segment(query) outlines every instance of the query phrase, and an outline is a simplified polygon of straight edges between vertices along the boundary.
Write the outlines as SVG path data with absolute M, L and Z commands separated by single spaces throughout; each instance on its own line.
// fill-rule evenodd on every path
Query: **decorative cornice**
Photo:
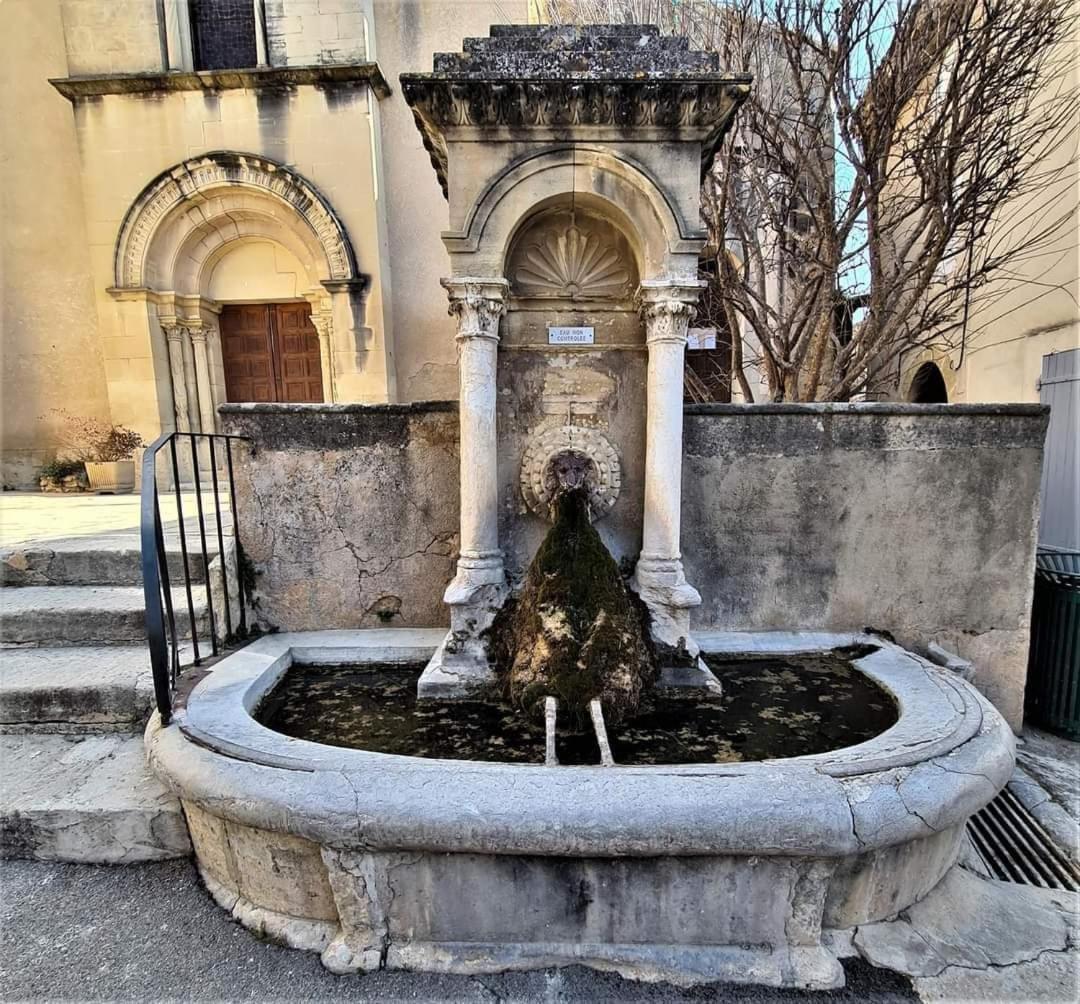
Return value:
M 442 278 L 441 283 L 447 291 L 449 299 L 448 312 L 458 318 L 457 340 L 483 338 L 498 341 L 498 320 L 505 313 L 509 284 L 504 278 Z
M 650 131 L 659 139 L 698 140 L 702 145 L 702 165 L 710 164 L 718 144 L 726 132 L 739 105 L 749 94 L 749 81 L 743 78 L 591 79 L 457 79 L 428 74 L 402 74 L 399 81 L 445 193 L 447 161 L 446 135 L 460 129 L 508 129 L 508 139 L 517 138 L 522 131 L 580 129 L 586 136 L 598 129 L 614 129 L 628 139 L 631 132 Z
M 376 62 L 338 65 L 314 66 L 270 67 L 189 72 L 181 71 L 122 74 L 96 74 L 49 79 L 52 86 L 61 94 L 73 102 L 106 95 L 127 94 L 152 94 L 175 91 L 216 91 L 234 89 L 278 89 L 295 86 L 312 85 L 328 89 L 360 83 L 368 85 L 379 99 L 387 97 L 392 93 Z

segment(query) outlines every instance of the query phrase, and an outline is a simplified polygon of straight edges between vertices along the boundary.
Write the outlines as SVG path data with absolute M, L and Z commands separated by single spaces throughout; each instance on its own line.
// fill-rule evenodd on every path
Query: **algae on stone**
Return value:
M 490 642 L 500 681 L 508 698 L 527 713 L 542 719 L 544 698 L 550 694 L 558 699 L 560 719 L 575 727 L 587 727 L 589 701 L 599 697 L 609 722 L 616 722 L 636 709 L 643 688 L 653 681 L 656 671 L 645 638 L 642 616 L 619 571 L 619 567 L 590 522 L 587 487 L 580 485 L 560 491 L 553 504 L 554 522 L 529 567 L 521 593 L 503 608 L 491 629 Z

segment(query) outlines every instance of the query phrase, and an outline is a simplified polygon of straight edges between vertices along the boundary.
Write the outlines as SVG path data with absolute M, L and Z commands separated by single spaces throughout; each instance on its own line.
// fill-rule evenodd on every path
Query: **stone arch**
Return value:
M 160 174 L 136 198 L 121 224 L 114 259 L 115 285 L 117 289 L 172 288 L 172 266 L 176 251 L 193 232 L 211 225 L 213 220 L 227 228 L 230 210 L 284 220 L 320 251 L 320 281 L 346 282 L 360 279 L 352 247 L 343 226 L 324 197 L 298 173 L 264 156 L 219 151 L 190 159 Z
M 895 395 L 899 400 L 911 403 L 947 403 L 955 400 L 958 393 L 958 375 L 949 364 L 949 356 L 937 349 L 927 347 L 905 360 L 896 385 Z M 932 387 L 925 386 L 928 380 L 934 382 Z
M 318 340 L 323 401 L 340 400 L 341 382 L 355 381 L 364 366 L 374 373 L 385 368 L 369 357 L 362 361 L 358 349 L 367 347 L 371 332 L 364 324 L 367 277 L 360 273 L 347 232 L 328 201 L 310 182 L 285 165 L 259 155 L 233 152 L 213 152 L 186 160 L 159 174 L 137 196 L 119 226 L 114 255 L 114 284 L 109 291 L 116 303 L 119 327 L 144 337 L 143 357 L 152 363 L 152 387 L 162 428 L 209 432 L 217 428 L 217 407 L 228 398 L 221 316 L 228 306 L 214 297 L 209 283 L 219 265 L 227 269 L 230 256 L 245 245 L 270 244 L 296 269 L 296 281 L 287 293 L 271 282 L 250 281 L 251 296 L 229 295 L 223 299 L 239 304 L 306 300 L 310 305 L 310 321 Z
M 922 403 L 941 404 L 948 403 L 949 397 L 946 383 L 943 375 L 937 364 L 932 361 L 925 361 L 917 368 L 912 378 L 907 394 L 907 401 L 914 403 Z
M 488 184 L 467 214 L 462 231 L 444 234 L 444 242 L 452 256 L 467 256 L 470 263 L 463 271 L 473 274 L 499 274 L 516 233 L 539 208 L 561 200 L 584 199 L 620 223 L 634 244 L 643 277 L 680 273 L 693 277 L 698 255 L 707 237 L 700 225 L 685 218 L 657 180 L 646 169 L 604 147 L 580 144 L 559 146 L 517 160 Z

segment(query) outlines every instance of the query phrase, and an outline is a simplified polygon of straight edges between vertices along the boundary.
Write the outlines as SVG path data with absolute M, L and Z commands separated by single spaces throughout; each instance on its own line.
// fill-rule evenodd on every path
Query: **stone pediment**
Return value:
M 718 54 L 691 50 L 685 38 L 660 35 L 656 26 L 492 26 L 490 38 L 465 40 L 463 53 L 437 53 L 432 73 L 401 75 L 401 84 L 445 193 L 448 134 L 481 129 L 488 140 L 567 136 L 576 132 L 584 137 L 673 139 L 702 143 L 702 160 L 708 164 L 737 107 L 747 95 L 751 78 L 720 71 Z

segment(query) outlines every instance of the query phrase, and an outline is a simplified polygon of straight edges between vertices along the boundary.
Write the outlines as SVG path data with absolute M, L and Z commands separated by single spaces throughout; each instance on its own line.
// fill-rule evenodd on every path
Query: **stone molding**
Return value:
M 458 326 L 456 337 L 459 342 L 475 338 L 488 339 L 498 342 L 499 337 L 498 327 L 499 320 L 506 311 L 509 283 L 504 278 L 488 278 L 462 277 L 464 278 L 442 278 L 441 283 L 446 290 L 449 298 L 448 313 L 457 318 Z
M 390 96 L 392 92 L 377 63 L 367 62 L 342 65 L 246 68 L 242 69 L 80 75 L 63 78 L 52 78 L 48 81 L 60 94 L 73 102 L 106 95 L 123 94 L 152 94 L 175 91 L 216 91 L 232 89 L 256 89 L 314 85 L 326 88 L 367 84 L 379 99 Z
M 573 450 L 584 454 L 592 460 L 596 471 L 596 482 L 588 485 L 590 508 L 594 519 L 600 519 L 607 515 L 615 505 L 621 489 L 621 469 L 618 454 L 608 438 L 597 429 L 573 425 L 560 425 L 543 428 L 534 433 L 526 446 L 521 463 L 519 479 L 523 499 L 529 510 L 546 521 L 550 520 L 551 493 L 546 482 L 547 467 L 552 458 L 566 450 Z
M 145 268 L 148 252 L 159 226 L 184 203 L 196 203 L 212 196 L 214 190 L 225 186 L 254 190 L 290 207 L 314 233 L 326 257 L 329 281 L 358 280 L 355 257 L 345 229 L 321 194 L 304 178 L 284 165 L 263 156 L 230 152 L 215 152 L 190 159 L 164 172 L 148 185 L 130 207 L 120 228 L 114 259 L 115 288 L 141 288 L 147 286 Z

